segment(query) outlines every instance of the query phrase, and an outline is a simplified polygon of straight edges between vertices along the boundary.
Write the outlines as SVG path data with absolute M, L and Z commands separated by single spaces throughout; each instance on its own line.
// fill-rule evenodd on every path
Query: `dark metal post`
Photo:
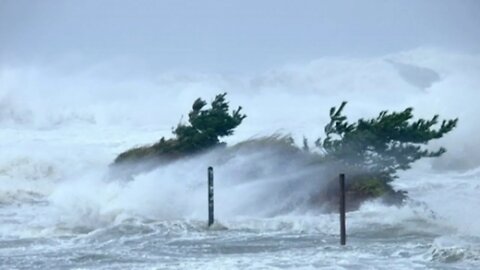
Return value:
M 345 213 L 346 209 L 345 204 L 345 174 L 340 174 L 339 178 L 340 186 L 340 230 L 341 242 L 340 240 L 341 245 L 346 245 L 346 217 Z
M 211 226 L 214 222 L 214 180 L 213 169 L 214 168 L 210 167 L 208 169 L 208 226 Z

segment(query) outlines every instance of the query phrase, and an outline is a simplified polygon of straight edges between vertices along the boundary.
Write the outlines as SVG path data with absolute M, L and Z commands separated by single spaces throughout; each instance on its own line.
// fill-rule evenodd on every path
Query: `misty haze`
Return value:
M 474 0 L 340 1 L 237 1 L 109 0 L 59 1 L 0 0 L 0 269 L 480 269 L 480 142 L 479 108 L 480 91 L 480 2 Z M 346 174 L 346 246 L 340 245 L 339 175 Z M 213 166 L 214 187 L 214 220 L 209 220 L 208 167 Z

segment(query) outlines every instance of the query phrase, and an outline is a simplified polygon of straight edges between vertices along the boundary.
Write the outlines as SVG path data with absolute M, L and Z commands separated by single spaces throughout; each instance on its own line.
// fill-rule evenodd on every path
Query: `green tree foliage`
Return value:
M 195 101 L 189 114 L 189 125 L 179 124 L 173 132 L 176 136 L 181 151 L 192 152 L 211 147 L 219 143 L 219 138 L 226 136 L 232 135 L 236 127 L 241 124 L 246 115 L 241 114 L 241 107 L 229 114 L 229 106 L 225 99 L 226 93 L 223 93 L 216 96 L 209 109 L 203 109 L 207 104 L 205 101 L 199 98 Z
M 406 196 L 403 191 L 395 191 L 390 183 L 397 177 L 397 171 L 409 169 L 412 163 L 423 158 L 441 156 L 446 150 L 442 147 L 430 151 L 426 145 L 431 141 L 440 138 L 454 129 L 457 125 L 458 119 L 440 121 L 438 114 L 427 120 L 423 119 L 415 120 L 412 107 L 399 112 L 382 111 L 375 119 L 361 119 L 350 124 L 343 112 L 347 103 L 343 102 L 338 108 L 334 107 L 330 109 L 330 121 L 325 127 L 325 138 L 316 140 L 315 144 L 321 149 L 321 153 L 312 150 L 309 146 L 307 139 L 303 139 L 303 148 L 298 147 L 290 136 L 275 136 L 264 139 L 244 142 L 230 148 L 231 151 L 244 147 L 252 147 L 257 150 L 259 145 L 283 149 L 289 153 L 295 153 L 296 157 L 310 160 L 312 164 L 324 166 L 327 179 L 336 177 L 341 171 L 347 174 L 347 190 L 349 194 L 350 209 L 354 209 L 367 199 L 383 197 L 393 203 L 401 202 Z M 223 144 L 219 139 L 233 134 L 235 128 L 239 126 L 246 117 L 241 111 L 241 106 L 230 112 L 225 92 L 216 96 L 207 109 L 207 102 L 199 98 L 193 104 L 186 123 L 180 123 L 172 130 L 174 137 L 169 139 L 162 138 L 155 144 L 131 149 L 119 155 L 115 160 L 115 164 L 128 161 L 139 162 L 158 159 L 168 161 L 194 154 Z M 337 203 L 337 188 L 336 181 L 332 181 L 326 188 L 323 198 L 327 201 Z M 151 166 L 157 166 L 159 162 L 152 162 Z M 138 170 L 145 170 L 144 166 Z
M 170 159 L 196 153 L 220 144 L 220 138 L 233 134 L 235 128 L 240 125 L 246 117 L 241 111 L 241 106 L 229 113 L 229 104 L 224 97 L 228 94 L 224 93 L 216 96 L 211 103 L 211 108 L 205 108 L 207 102 L 199 98 L 192 104 L 192 110 L 189 114 L 188 123 L 179 123 L 173 131 L 175 137 L 170 139 L 161 138 L 160 141 L 150 146 L 144 146 L 132 149 L 120 154 L 114 162 L 117 163 L 128 161 L 139 161 L 152 158 L 165 158 Z
M 440 138 L 455 128 L 459 119 L 443 120 L 439 124 L 439 116 L 435 115 L 429 120 L 421 119 L 413 121 L 413 108 L 408 108 L 400 112 L 393 112 L 383 111 L 374 119 L 360 119 L 356 122 L 349 123 L 346 116 L 342 114 L 344 107 L 348 103 L 344 102 L 337 108 L 333 107 L 330 111 L 330 121 L 325 127 L 325 140 L 317 139 L 316 144 L 322 151 L 326 161 L 335 162 L 347 173 L 351 175 L 351 187 L 359 191 L 375 197 L 388 191 L 393 192 L 392 188 L 388 183 L 395 179 L 397 171 L 409 169 L 412 163 L 422 158 L 429 157 L 440 157 L 446 150 L 442 147 L 433 151 L 427 149 L 426 145 L 432 140 Z
M 446 150 L 442 147 L 435 151 L 429 151 L 424 147 L 429 141 L 440 138 L 456 126 L 458 119 L 443 120 L 438 129 L 434 128 L 439 122 L 437 114 L 430 120 L 419 119 L 413 122 L 413 108 L 408 108 L 401 112 L 394 112 L 382 111 L 375 119 L 360 119 L 355 123 L 349 123 L 346 116 L 341 114 L 347 102 L 343 102 L 337 110 L 334 106 L 330 111 L 330 121 L 325 128 L 326 138 L 322 141 L 317 140 L 317 145 L 321 147 L 328 157 L 343 161 L 347 164 L 360 167 L 379 172 L 394 173 L 398 170 L 405 170 L 410 168 L 411 163 L 425 157 L 437 157 L 443 154 Z

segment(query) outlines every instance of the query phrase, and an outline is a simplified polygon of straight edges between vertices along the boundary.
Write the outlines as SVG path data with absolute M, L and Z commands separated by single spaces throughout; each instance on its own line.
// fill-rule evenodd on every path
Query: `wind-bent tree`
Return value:
M 325 127 L 325 140 L 318 139 L 315 144 L 322 149 L 325 160 L 336 162 L 353 176 L 352 186 L 372 195 L 379 195 L 392 188 L 387 184 L 395 179 L 397 171 L 409 169 L 412 163 L 422 158 L 429 157 L 440 157 L 446 150 L 442 147 L 434 151 L 426 150 L 426 145 L 432 140 L 440 138 L 452 130 L 457 125 L 458 119 L 443 120 L 439 124 L 439 116 L 435 115 L 432 119 L 428 120 L 421 119 L 413 120 L 413 108 L 408 108 L 400 112 L 381 111 L 377 118 L 369 119 L 360 119 L 355 123 L 349 123 L 346 116 L 342 114 L 344 107 L 348 103 L 344 102 L 337 108 L 333 107 L 330 111 L 330 121 Z
M 166 158 L 170 159 L 196 153 L 221 144 L 220 138 L 234 134 L 234 129 L 241 124 L 246 117 L 241 111 L 241 106 L 229 113 L 229 104 L 224 97 L 228 94 L 224 93 L 216 96 L 212 102 L 210 108 L 205 108 L 207 102 L 199 98 L 192 104 L 192 110 L 189 114 L 188 123 L 179 123 L 173 131 L 175 137 L 167 140 L 163 136 L 160 141 L 150 146 L 144 146 L 128 150 L 120 155 L 115 159 L 115 163 L 120 163 L 128 161 L 140 161 L 152 158 Z
M 426 145 L 431 141 L 440 138 L 451 131 L 456 127 L 458 119 L 444 120 L 440 121 L 438 114 L 427 120 L 423 119 L 415 120 L 412 107 L 399 112 L 382 111 L 375 119 L 361 119 L 350 124 L 343 112 L 347 103 L 343 102 L 338 108 L 333 107 L 330 111 L 330 121 L 325 127 L 325 138 L 316 140 L 315 144 L 321 149 L 321 153 L 311 150 L 305 138 L 303 142 L 303 149 L 297 146 L 289 136 L 275 136 L 259 140 L 249 141 L 253 145 L 259 144 L 275 148 L 284 147 L 291 153 L 295 153 L 296 157 L 310 160 L 311 164 L 323 166 L 324 182 L 341 172 L 347 173 L 347 190 L 349 194 L 350 209 L 354 209 L 367 199 L 382 197 L 393 203 L 401 202 L 406 196 L 404 191 L 395 191 L 391 183 L 397 176 L 397 171 L 409 169 L 412 163 L 423 158 L 441 156 L 446 150 L 441 147 L 435 150 L 429 150 Z M 180 123 L 172 130 L 174 137 L 169 139 L 162 138 L 155 144 L 131 149 L 119 155 L 115 160 L 115 164 L 122 164 L 126 162 L 133 162 L 142 166 L 124 166 L 133 170 L 129 173 L 137 173 L 150 169 L 166 162 L 201 152 L 223 144 L 221 138 L 233 134 L 236 127 L 240 125 L 247 115 L 241 113 L 241 106 L 230 112 L 225 92 L 216 96 L 207 109 L 207 102 L 199 98 L 193 104 L 186 123 Z M 337 192 L 336 181 L 327 183 L 321 194 L 312 199 L 315 203 L 318 199 L 335 204 Z M 229 150 L 249 146 L 248 141 L 235 145 Z M 289 162 L 287 157 L 284 162 Z M 149 160 L 154 162 L 143 162 Z
M 189 152 L 193 152 L 214 146 L 220 142 L 219 138 L 226 136 L 232 135 L 236 127 L 241 124 L 246 115 L 241 114 L 241 107 L 229 114 L 229 106 L 225 99 L 226 93 L 217 95 L 212 103 L 210 109 L 204 109 L 207 103 L 203 100 L 199 98 L 195 101 L 189 114 L 189 125 L 179 124 L 173 132 L 176 136 L 180 151 Z

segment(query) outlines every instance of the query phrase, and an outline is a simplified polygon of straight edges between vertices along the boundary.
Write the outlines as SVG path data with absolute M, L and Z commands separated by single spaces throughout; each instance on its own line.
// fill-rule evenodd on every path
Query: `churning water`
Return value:
M 479 269 L 480 265 L 480 149 L 479 139 L 480 56 L 456 54 L 434 49 L 420 49 L 376 58 L 324 58 L 301 65 L 281 67 L 261 74 L 238 76 L 226 76 L 211 74 L 164 74 L 126 79 L 109 74 L 108 67 L 96 67 L 80 72 L 63 73 L 47 68 L 3 68 L 0 72 L 0 261 L 1 269 L 346 269 Z M 403 207 L 386 206 L 374 201 L 366 203 L 357 211 L 347 214 L 348 246 L 339 246 L 338 215 L 323 212 L 322 207 L 306 202 L 321 187 L 321 169 L 307 167 L 302 161 L 288 158 L 275 149 L 238 152 L 227 158 L 215 152 L 193 159 L 182 160 L 137 176 L 131 181 L 110 178 L 108 166 L 118 153 L 133 146 L 153 142 L 169 134 L 197 96 L 211 100 L 215 94 L 226 90 L 232 106 L 242 105 L 248 117 L 233 136 L 227 139 L 229 144 L 275 133 L 290 134 L 300 142 L 303 135 L 312 140 L 321 135 L 330 108 L 347 99 L 346 113 L 352 119 L 375 116 L 382 109 L 397 110 L 413 106 L 418 117 L 430 117 L 437 112 L 444 118 L 460 117 L 459 128 L 431 146 L 444 145 L 450 151 L 440 159 L 421 161 L 395 181 L 396 186 L 409 192 L 411 200 Z M 209 165 L 215 165 L 216 189 L 216 226 L 206 230 L 207 203 L 206 170 Z

